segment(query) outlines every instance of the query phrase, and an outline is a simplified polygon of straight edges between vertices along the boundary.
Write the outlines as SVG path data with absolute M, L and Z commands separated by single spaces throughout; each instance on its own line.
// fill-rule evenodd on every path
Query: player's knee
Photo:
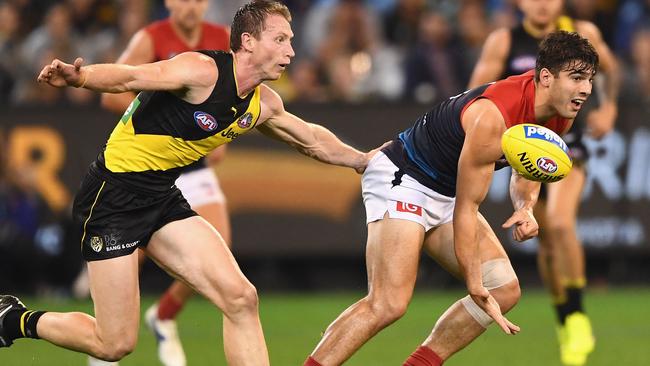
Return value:
M 516 279 L 502 286 L 497 289 L 493 290 L 493 295 L 497 301 L 503 313 L 505 313 L 510 310 L 516 305 L 519 300 L 521 296 L 521 291 L 518 280 Z
M 573 231 L 575 231 L 575 227 L 572 220 L 566 219 L 554 219 L 549 222 L 544 229 L 541 229 L 546 231 L 548 236 L 554 239 L 560 237 L 564 237 L 568 235 Z M 556 243 L 555 240 L 551 240 L 550 246 Z
M 385 326 L 394 322 L 402 317 L 406 313 L 410 300 L 410 296 L 403 296 L 395 295 L 397 296 L 387 295 L 388 296 L 372 297 L 370 300 L 371 309 L 380 323 Z
M 135 336 L 133 339 L 129 339 L 129 337 L 124 337 L 119 339 L 103 342 L 99 345 L 95 351 L 93 356 L 98 359 L 110 362 L 116 362 L 122 359 L 131 353 L 134 349 L 136 345 Z
M 229 316 L 242 313 L 257 312 L 258 306 L 258 297 L 256 289 L 253 285 L 248 282 L 246 282 L 236 287 L 237 288 L 229 292 L 225 297 L 224 309 L 222 309 L 226 316 Z
M 507 311 L 515 305 L 521 296 L 521 292 L 516 274 L 512 266 L 507 258 L 498 258 L 484 262 L 481 266 L 482 274 L 482 280 L 484 287 L 490 291 L 498 302 L 503 312 Z

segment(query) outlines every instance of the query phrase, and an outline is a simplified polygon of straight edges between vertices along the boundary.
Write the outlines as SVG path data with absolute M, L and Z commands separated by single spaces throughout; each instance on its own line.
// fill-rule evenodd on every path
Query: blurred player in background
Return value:
M 106 361 L 118 361 L 134 350 L 138 338 L 140 303 L 138 248 L 142 248 L 160 267 L 189 285 L 223 312 L 223 346 L 228 365 L 269 366 L 269 358 L 260 320 L 257 290 L 244 275 L 218 231 L 193 211 L 174 183 L 183 169 L 221 145 L 228 143 L 255 128 L 267 136 L 285 142 L 306 156 L 326 163 L 353 168 L 361 174 L 377 150 L 364 153 L 345 144 L 326 128 L 303 120 L 286 111 L 280 96 L 262 82 L 280 77 L 295 55 L 292 45 L 291 14 L 286 6 L 276 1 L 255 0 L 240 8 L 234 16 L 230 41 L 232 52 L 215 51 L 185 52 L 171 59 L 141 65 L 99 64 L 83 66 L 81 57 L 69 64 L 56 59 L 44 67 L 37 80 L 55 87 L 77 87 L 102 92 L 141 91 L 117 123 L 103 150 L 91 165 L 76 195 L 73 210 L 74 223 L 81 237 L 81 252 L 87 262 L 95 317 L 79 312 L 30 311 L 13 295 L 0 295 L 0 347 L 10 347 L 18 338 L 42 339 L 60 347 L 88 354 Z M 253 188 L 264 191 L 264 185 Z
M 558 337 L 562 362 L 566 365 L 583 365 L 595 344 L 590 321 L 586 315 L 582 299 L 586 280 L 584 250 L 577 236 L 576 223 L 579 204 L 586 177 L 585 165 L 588 157 L 586 148 L 582 141 L 585 130 L 594 138 L 600 138 L 612 129 L 617 115 L 616 102 L 620 80 L 617 62 L 595 25 L 586 21 L 575 20 L 563 15 L 564 2 L 560 0 L 519 0 L 518 5 L 523 14 L 522 22 L 513 29 L 497 29 L 487 38 L 482 53 L 471 78 L 469 88 L 475 87 L 508 76 L 518 74 L 534 68 L 538 45 L 545 35 L 557 30 L 576 32 L 588 39 L 594 46 L 601 61 L 602 70 L 607 82 L 606 88 L 594 88 L 594 95 L 564 138 L 568 145 L 573 162 L 573 168 L 570 174 L 560 182 L 544 185 L 535 213 L 540 225 L 540 245 L 538 253 L 538 269 L 545 285 L 553 296 L 558 322 Z
M 169 59 L 180 53 L 193 50 L 229 50 L 229 33 L 225 27 L 203 21 L 204 17 L 209 5 L 209 0 L 166 0 L 165 5 L 169 12 L 169 17 L 151 24 L 137 32 L 130 41 L 127 48 L 118 59 L 117 63 L 135 65 Z M 221 145 L 205 158 L 200 160 L 181 174 L 176 183 L 193 210 L 203 217 L 219 231 L 227 245 L 231 246 L 231 231 L 225 198 L 213 168 L 223 157 L 227 145 Z M 178 334 L 175 318 L 194 291 L 176 279 L 159 300 L 148 309 L 145 314 L 146 324 L 156 336 L 160 361 L 166 366 L 185 366 L 186 358 Z M 102 94 L 102 106 L 121 115 L 137 95 L 133 92 L 118 94 Z M 141 255 L 142 261 L 146 257 Z
M 504 167 L 501 137 L 508 127 L 525 122 L 541 124 L 558 133 L 566 132 L 593 88 L 591 82 L 598 66 L 598 56 L 587 40 L 574 33 L 554 32 L 544 40 L 540 49 L 535 70 L 466 91 L 439 104 L 418 119 L 412 127 L 403 132 L 370 161 L 362 179 L 362 189 L 368 224 L 366 255 L 369 294 L 345 310 L 327 329 L 322 339 L 306 361 L 304 366 L 332 366 L 342 364 L 375 334 L 404 315 L 411 299 L 417 275 L 422 248 L 450 273 L 464 280 L 469 294 L 452 305 L 440 316 L 428 338 L 405 361 L 404 366 L 438 366 L 480 336 L 493 321 L 507 334 L 516 334 L 520 329 L 502 315 L 516 304 L 520 296 L 519 282 L 506 253 L 492 229 L 478 209 L 486 197 L 495 168 Z M 537 236 L 538 228 L 533 212 L 541 184 L 528 181 L 514 171 L 509 188 L 515 211 L 502 227 L 514 227 L 514 240 L 521 241 Z

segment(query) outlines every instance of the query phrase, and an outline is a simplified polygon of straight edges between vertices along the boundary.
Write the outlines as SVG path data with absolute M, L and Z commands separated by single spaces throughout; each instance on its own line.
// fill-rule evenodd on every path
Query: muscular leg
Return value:
M 443 361 L 466 346 L 486 330 L 485 328 L 474 319 L 459 300 L 450 307 L 438 320 L 429 336 L 422 345 L 432 349 Z M 432 231 L 428 232 L 424 242 L 425 249 L 441 266 L 454 275 L 460 278 L 462 277 L 458 263 L 454 254 L 453 241 L 453 228 L 450 222 Z M 492 259 L 507 258 L 506 254 L 492 230 L 484 218 L 479 217 L 480 228 L 479 239 L 479 250 L 482 263 Z M 515 279 L 503 285 L 490 291 L 499 304 L 503 313 L 511 309 L 520 298 L 519 282 Z
M 194 208 L 194 210 L 217 230 L 227 245 L 231 247 L 231 230 L 229 218 L 225 202 L 223 203 L 210 203 Z M 160 301 L 163 302 L 165 296 L 170 296 L 173 301 L 173 305 L 174 309 L 170 311 L 162 311 L 163 313 L 159 310 L 158 315 L 159 319 L 173 319 L 193 294 L 193 290 L 180 281 L 176 280 L 170 286 L 163 296 Z M 165 304 L 162 305 L 163 309 Z
M 368 237 L 366 254 L 369 288 L 369 294 L 345 310 L 327 329 L 322 339 L 310 356 L 322 365 L 340 365 L 347 359 L 375 334 L 398 319 L 404 314 L 412 296 L 424 233 L 424 228 L 419 224 L 406 220 L 383 218 L 385 219 L 368 224 Z
M 551 246 L 555 253 L 553 257 L 558 259 L 561 264 L 562 271 L 561 275 L 570 283 L 585 282 L 584 250 L 577 236 L 577 216 L 581 195 L 585 180 L 585 173 L 584 168 L 575 166 L 566 178 L 558 182 L 547 185 L 548 191 L 546 208 L 547 218 L 553 218 L 546 221 L 546 228 L 548 240 L 558 244 Z
M 223 328 L 225 353 L 229 365 L 269 365 L 268 356 L 258 312 L 258 300 L 255 288 L 244 276 L 227 246 L 217 231 L 202 218 L 196 216 L 167 224 L 154 234 L 147 248 L 147 254 L 171 274 L 184 282 L 204 296 L 222 310 L 224 314 Z
M 83 313 L 76 312 L 66 313 L 47 312 L 40 319 L 37 325 L 37 331 L 40 337 L 56 345 L 91 355 L 97 358 L 109 361 L 115 361 L 124 357 L 134 349 L 137 339 L 139 320 L 139 305 L 140 307 L 137 253 L 126 256 L 104 260 L 88 262 L 88 268 L 92 298 L 94 302 L 95 318 Z
M 576 222 L 580 199 L 585 179 L 585 170 L 580 166 L 575 166 L 566 178 L 559 182 L 547 185 L 548 191 L 546 207 L 546 221 L 540 230 L 545 230 L 544 247 L 551 252 L 548 256 L 551 260 L 550 269 L 552 277 L 561 289 L 552 291 L 555 298 L 555 308 L 560 326 L 557 328 L 562 363 L 568 365 L 582 365 L 586 362 L 587 356 L 594 348 L 594 341 L 590 321 L 584 313 L 582 301 L 582 291 L 586 282 L 584 258 L 584 251 L 577 235 Z
M 538 201 L 534 209 L 534 213 L 540 228 L 538 237 L 539 243 L 537 258 L 538 271 L 544 285 L 550 293 L 555 303 L 564 302 L 566 297 L 564 290 L 561 263 L 557 256 L 559 251 L 556 247 L 560 244 L 550 239 L 546 230 L 548 226 L 547 210 L 546 199 Z
M 186 366 L 186 357 L 179 337 L 175 319 L 182 310 L 189 299 L 194 295 L 194 291 L 181 281 L 175 280 L 162 295 L 145 313 L 146 326 L 155 334 L 158 345 L 158 355 L 161 362 L 166 366 Z M 204 190 L 196 186 L 196 180 L 192 186 L 182 182 L 178 184 L 186 192 L 193 209 L 219 232 L 226 243 L 230 246 L 231 238 L 231 229 L 225 199 L 218 199 L 214 201 L 204 202 L 197 199 L 197 195 L 208 194 Z M 218 189 L 218 185 L 210 189 L 213 196 Z M 201 180 L 211 186 L 213 182 L 205 182 L 205 176 Z M 197 174 L 215 174 L 211 172 L 200 172 Z

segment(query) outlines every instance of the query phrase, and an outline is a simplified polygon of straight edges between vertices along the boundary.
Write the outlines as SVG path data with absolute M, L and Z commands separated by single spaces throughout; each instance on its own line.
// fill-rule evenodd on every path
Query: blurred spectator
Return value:
M 650 27 L 641 29 L 633 35 L 631 42 L 631 59 L 632 67 L 627 67 L 626 80 L 626 87 L 623 88 L 623 98 L 635 104 L 644 104 L 646 108 L 650 108 Z
M 301 60 L 296 60 L 291 63 L 290 73 L 284 73 L 277 81 L 267 81 L 266 84 L 276 91 L 282 98 L 286 102 L 299 101 L 318 102 L 327 102 L 329 99 L 327 91 L 316 64 L 310 60 L 305 59 Z
M 390 44 L 398 46 L 402 49 L 407 49 L 416 42 L 417 38 L 419 22 L 426 9 L 426 0 L 399 0 L 394 8 L 385 15 L 383 23 L 385 38 Z
M 377 19 L 371 11 L 359 0 L 341 0 L 334 8 L 325 31 L 325 37 L 317 48 L 317 57 L 315 61 L 321 71 L 325 76 L 330 97 L 337 100 L 352 101 L 358 101 L 377 96 L 385 98 L 396 98 L 401 93 L 402 79 L 398 55 L 392 50 L 384 46 L 377 27 Z
M 420 24 L 419 42 L 410 50 L 405 63 L 406 73 L 406 80 L 405 97 L 412 98 L 421 103 L 431 103 L 459 93 L 466 84 L 468 71 L 463 69 L 463 50 L 458 48 L 460 44 L 454 36 L 449 23 L 445 17 L 434 11 L 424 15 Z
M 112 29 L 103 31 L 111 41 L 98 50 L 96 62 L 105 62 L 110 63 L 116 60 L 127 46 L 131 38 L 137 31 L 148 23 L 148 9 L 143 2 L 131 2 L 125 4 L 119 13 L 117 20 L 117 29 Z
M 464 57 L 462 57 L 463 64 L 461 69 L 463 73 L 470 73 L 479 58 L 483 44 L 487 36 L 491 31 L 484 5 L 481 0 L 464 0 L 459 10 L 457 23 L 458 33 L 463 51 Z M 465 79 L 467 74 L 462 77 Z
M 566 9 L 567 7 L 567 14 L 576 19 L 590 21 L 598 27 L 606 43 L 611 47 L 613 44 L 614 25 L 616 16 L 615 11 L 615 2 L 609 1 L 579 0 L 567 0 Z
M 20 67 L 18 60 L 18 50 L 20 45 L 19 30 L 20 20 L 18 10 L 14 5 L 8 2 L 2 2 L 0 5 L 0 100 L 0 104 L 8 103 L 15 81 L 15 76 L 18 72 Z
M 24 35 L 29 34 L 34 29 L 42 24 L 44 16 L 50 7 L 55 4 L 60 2 L 61 0 L 6 0 L 2 2 L 9 2 L 17 8 L 20 15 L 20 33 Z
M 56 4 L 50 8 L 44 20 L 44 24 L 34 30 L 26 39 L 21 48 L 21 63 L 24 69 L 19 75 L 13 97 L 17 103 L 43 103 L 50 104 L 67 100 L 76 103 L 88 102 L 95 97 L 93 93 L 80 89 L 70 89 L 72 90 L 50 88 L 40 85 L 36 81 L 36 76 L 44 64 L 53 58 L 60 58 L 64 60 L 72 60 L 76 57 L 81 56 L 86 57 L 79 45 L 80 41 L 79 36 L 72 27 L 70 11 L 66 4 Z
M 119 37 L 117 33 L 118 13 L 118 8 L 115 1 L 99 0 L 67 0 L 66 3 L 70 13 L 70 20 L 72 31 L 76 36 L 76 45 L 87 63 L 91 63 L 98 62 L 106 50 L 111 48 Z M 134 6 L 128 4 L 136 4 L 143 3 L 140 1 L 125 2 L 121 12 L 122 17 L 129 16 Z
M 220 24 L 226 25 L 230 27 L 233 18 L 237 10 L 249 1 L 243 0 L 210 0 L 208 9 L 206 15 L 205 19 L 208 21 Z
M 634 34 L 639 28 L 650 26 L 650 0 L 625 0 L 620 8 L 616 25 L 615 38 L 615 49 L 618 54 L 622 56 L 629 57 L 631 41 Z
M 486 0 L 486 8 L 489 15 L 490 13 L 489 20 L 492 26 L 492 30 L 499 28 L 513 28 L 517 23 L 521 15 L 516 4 L 516 0 Z

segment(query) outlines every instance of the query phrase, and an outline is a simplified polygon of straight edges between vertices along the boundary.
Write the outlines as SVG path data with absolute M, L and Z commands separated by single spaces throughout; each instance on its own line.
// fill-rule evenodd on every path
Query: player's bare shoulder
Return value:
M 203 87 L 212 87 L 217 83 L 219 72 L 215 60 L 209 56 L 199 52 L 189 51 L 177 55 L 169 60 L 173 62 L 174 68 L 179 68 L 187 72 L 188 78 L 190 78 L 190 84 L 193 85 Z
M 133 35 L 125 49 L 116 62 L 116 63 L 120 63 L 134 65 L 151 62 L 155 61 L 155 53 L 154 49 L 155 47 L 153 39 L 149 32 L 144 28 L 138 31 Z
M 280 96 L 272 89 L 264 84 L 260 84 L 260 92 L 261 110 L 259 122 L 258 124 L 262 124 L 269 119 L 280 115 L 285 112 L 284 105 L 282 100 Z
M 589 40 L 592 44 L 595 42 L 599 42 L 602 38 L 601 32 L 595 24 L 589 21 L 581 20 L 575 20 L 574 23 L 576 32 L 585 38 Z
M 490 33 L 486 39 L 484 46 L 484 52 L 487 51 L 505 58 L 509 51 L 511 46 L 511 41 L 512 37 L 510 28 L 503 27 L 495 30 Z
M 506 28 L 500 28 L 490 33 L 483 46 L 480 57 L 473 71 L 469 84 L 470 88 L 476 87 L 487 82 L 497 79 L 503 72 L 509 51 L 510 51 L 511 37 L 510 30 Z
M 461 119 L 461 123 L 466 133 L 479 129 L 482 133 L 489 133 L 490 135 L 499 136 L 505 131 L 505 119 L 496 104 L 492 101 L 485 98 L 481 98 L 469 105 L 463 114 Z

